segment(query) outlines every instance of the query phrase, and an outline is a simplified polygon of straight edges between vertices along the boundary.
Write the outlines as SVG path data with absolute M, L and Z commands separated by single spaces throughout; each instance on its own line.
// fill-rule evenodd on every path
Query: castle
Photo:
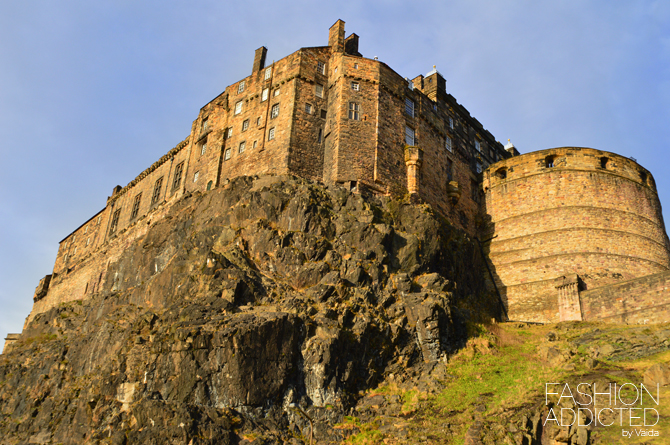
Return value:
M 328 46 L 306 47 L 268 65 L 265 46 L 256 50 L 250 75 L 233 84 L 200 109 L 189 136 L 124 187 L 116 186 L 103 209 L 61 241 L 53 271 L 40 281 L 35 293 L 33 309 L 29 318 L 63 302 L 80 299 L 99 290 L 106 277 L 106 265 L 118 257 L 128 243 L 146 233 L 147 225 L 163 216 L 168 208 L 183 195 L 224 186 L 229 179 L 242 175 L 291 174 L 362 193 L 410 197 L 426 203 L 473 238 L 480 239 L 489 258 L 488 285 L 501 296 L 510 319 L 542 322 L 605 318 L 618 321 L 645 322 L 668 320 L 664 290 L 670 278 L 670 250 L 652 175 L 634 161 L 611 153 L 585 148 L 561 148 L 520 155 L 511 143 L 504 147 L 446 91 L 446 80 L 436 69 L 408 81 L 380 60 L 364 58 L 358 51 L 358 35 L 345 36 L 344 21 L 338 20 L 329 30 Z

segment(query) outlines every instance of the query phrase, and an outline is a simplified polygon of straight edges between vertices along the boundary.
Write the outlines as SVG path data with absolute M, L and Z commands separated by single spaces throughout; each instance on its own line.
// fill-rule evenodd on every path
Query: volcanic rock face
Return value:
M 167 217 L 153 224 L 145 237 L 134 242 L 116 263 L 110 264 L 102 291 L 83 301 L 66 304 L 36 316 L 24 331 L 22 338 L 0 357 L 0 434 L 6 443 L 183 443 L 202 444 L 262 440 L 257 443 L 282 443 L 309 430 L 305 419 L 290 404 L 304 407 L 325 436 L 336 442 L 342 433 L 330 428 L 354 407 L 361 394 L 391 372 L 400 376 L 409 365 L 442 360 L 464 340 L 463 319 L 478 314 L 489 318 L 496 310 L 481 281 L 482 260 L 474 243 L 423 207 L 388 199 L 366 198 L 339 188 L 325 188 L 305 180 L 288 177 L 242 177 L 215 191 L 185 197 L 171 208 Z

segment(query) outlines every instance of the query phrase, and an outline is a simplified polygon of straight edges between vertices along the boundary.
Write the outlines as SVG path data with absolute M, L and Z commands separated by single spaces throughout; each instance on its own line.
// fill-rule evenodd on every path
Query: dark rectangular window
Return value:
M 112 234 L 116 231 L 118 224 L 121 209 L 117 209 L 113 214 L 109 232 Z
M 173 179 L 172 188 L 173 191 L 177 189 L 179 186 L 182 178 L 184 163 L 183 161 L 176 166 Z
M 159 200 L 162 186 L 163 177 L 160 177 L 160 178 L 156 180 L 154 187 L 152 196 L 151 205 L 155 205 Z
M 138 216 L 140 207 L 142 193 L 140 193 L 135 196 L 131 213 L 131 220 L 136 218 Z

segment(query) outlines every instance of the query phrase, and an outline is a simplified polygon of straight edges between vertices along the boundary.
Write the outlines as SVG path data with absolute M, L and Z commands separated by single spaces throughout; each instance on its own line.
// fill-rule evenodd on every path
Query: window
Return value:
M 496 176 L 500 179 L 506 179 L 507 175 L 507 169 L 503 167 L 501 168 L 499 168 L 496 172 Z
M 101 221 L 101 216 L 98 216 L 96 223 L 96 225 L 100 225 Z
M 141 200 L 141 193 L 140 193 L 135 196 L 131 213 L 131 220 L 136 218 L 138 216 Z
M 258 117 L 256 123 L 257 126 L 260 126 L 261 124 L 261 117 Z
M 157 204 L 155 203 L 159 202 L 162 185 L 163 177 L 161 177 L 156 180 L 154 187 L 151 201 L 151 205 Z
M 323 98 L 323 85 L 317 84 L 315 86 L 315 95 L 320 98 Z
M 472 180 L 471 181 L 471 196 L 472 200 L 478 203 L 479 203 L 480 199 L 478 183 L 476 181 Z
M 231 149 L 229 148 L 227 148 L 224 153 L 224 160 L 229 160 L 231 156 Z
M 406 98 L 405 101 L 405 111 L 409 116 L 414 117 L 414 101 L 409 98 Z
M 269 80 L 271 76 L 272 72 L 272 69 L 273 68 L 269 67 L 265 69 L 264 80 Z
M 607 157 L 604 157 L 600 158 L 600 167 L 604 169 L 606 169 L 608 164 L 608 159 Z
M 77 251 L 77 247 L 75 247 L 74 250 L 73 255 L 76 255 Z
M 197 181 L 199 177 L 199 171 L 195 172 L 193 180 L 193 182 L 197 182 Z
M 87 238 L 86 246 L 87 244 L 87 246 L 90 245 L 90 238 L 91 237 Z
M 475 149 L 479 152 L 481 152 L 481 146 L 480 141 L 476 140 L 475 141 Z
M 227 138 L 231 138 L 233 134 L 233 128 L 231 127 L 229 127 L 227 133 Z
M 263 89 L 261 97 L 261 102 L 266 101 L 268 98 L 269 94 L 269 90 L 270 89 L 266 88 L 264 89 Z
M 110 228 L 110 234 L 113 234 L 116 230 L 118 225 L 118 221 L 120 216 L 120 213 L 121 209 L 117 209 L 113 214 L 111 223 Z
M 279 104 L 274 104 L 271 109 L 271 119 L 275 118 L 278 116 L 279 112 Z
M 555 165 L 555 157 L 553 156 L 549 156 L 545 158 L 545 167 L 548 168 L 553 168 Z
M 317 72 L 320 74 L 324 75 L 325 73 L 325 63 L 321 61 L 318 61 L 317 64 Z
M 453 152 L 452 139 L 449 137 L 451 136 L 446 136 L 445 142 L 445 146 L 446 148 L 449 152 Z
M 318 137 L 317 141 L 319 144 L 322 143 L 323 130 L 321 129 L 319 129 L 318 133 Z
M 241 81 L 238 86 L 238 94 L 244 92 L 245 86 L 245 81 Z
M 254 149 L 257 148 L 257 140 L 254 140 L 253 143 L 253 147 Z
M 280 89 L 278 88 L 276 89 L 275 89 L 273 93 L 273 97 L 275 97 L 279 95 L 280 93 Z
M 206 118 L 205 117 L 202 121 L 201 132 L 203 133 L 207 131 L 208 129 L 208 119 Z
M 203 143 L 201 149 L 201 156 L 205 155 L 207 148 L 207 144 L 205 143 Z
M 354 69 L 359 69 L 359 65 L 358 64 L 354 64 Z
M 179 187 L 181 180 L 183 172 L 184 163 L 182 162 L 176 166 L 173 180 L 172 189 L 173 191 L 177 189 Z
M 476 162 L 476 173 L 482 173 L 483 169 L 482 163 L 478 162 Z
M 450 117 L 449 120 L 449 126 L 452 130 L 454 127 L 454 122 L 453 118 Z
M 320 117 L 323 119 L 326 119 L 327 115 L 327 111 L 323 109 L 322 109 L 320 113 Z
M 76 235 L 73 235 L 72 239 L 72 243 L 74 243 L 76 239 Z
M 360 84 L 357 82 L 351 82 L 351 87 L 353 91 L 360 91 Z
M 245 150 L 246 143 L 247 142 L 244 141 L 240 142 L 238 150 L 239 153 L 243 153 Z
M 414 129 L 406 125 L 405 130 L 405 141 L 406 145 L 410 146 L 414 146 L 415 142 L 415 134 Z
M 242 126 L 242 130 L 243 132 L 247 130 L 249 126 L 249 119 L 245 119 L 247 120 L 244 120 Z
M 446 166 L 447 172 L 447 182 L 449 182 L 453 181 L 453 162 L 451 159 L 447 159 L 447 168 Z
M 356 120 L 360 120 L 360 106 L 359 104 L 354 102 L 350 102 L 349 105 L 349 119 Z
M 268 140 L 273 140 L 275 137 L 275 128 L 273 127 L 274 128 L 270 128 L 268 134 Z
M 211 190 L 213 183 L 214 182 L 210 180 L 207 184 L 206 190 L 209 191 Z
M 311 114 L 312 112 L 312 105 L 308 103 L 305 106 L 305 111 L 307 114 Z
M 242 109 L 242 107 L 243 101 L 240 101 L 236 103 L 235 108 L 234 114 L 237 115 L 241 113 Z
M 88 230 L 88 226 L 86 226 L 84 232 L 86 234 Z

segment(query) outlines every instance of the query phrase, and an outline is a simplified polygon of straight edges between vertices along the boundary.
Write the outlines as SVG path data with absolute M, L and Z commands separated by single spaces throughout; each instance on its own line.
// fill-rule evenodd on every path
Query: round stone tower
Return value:
M 583 318 L 580 313 L 579 292 L 668 270 L 670 266 L 669 244 L 662 217 L 661 207 L 652 175 L 633 160 L 608 152 L 587 148 L 563 147 L 534 152 L 510 158 L 493 164 L 484 172 L 483 183 L 487 219 L 483 239 L 487 248 L 495 282 L 507 307 L 510 320 L 548 322 Z

